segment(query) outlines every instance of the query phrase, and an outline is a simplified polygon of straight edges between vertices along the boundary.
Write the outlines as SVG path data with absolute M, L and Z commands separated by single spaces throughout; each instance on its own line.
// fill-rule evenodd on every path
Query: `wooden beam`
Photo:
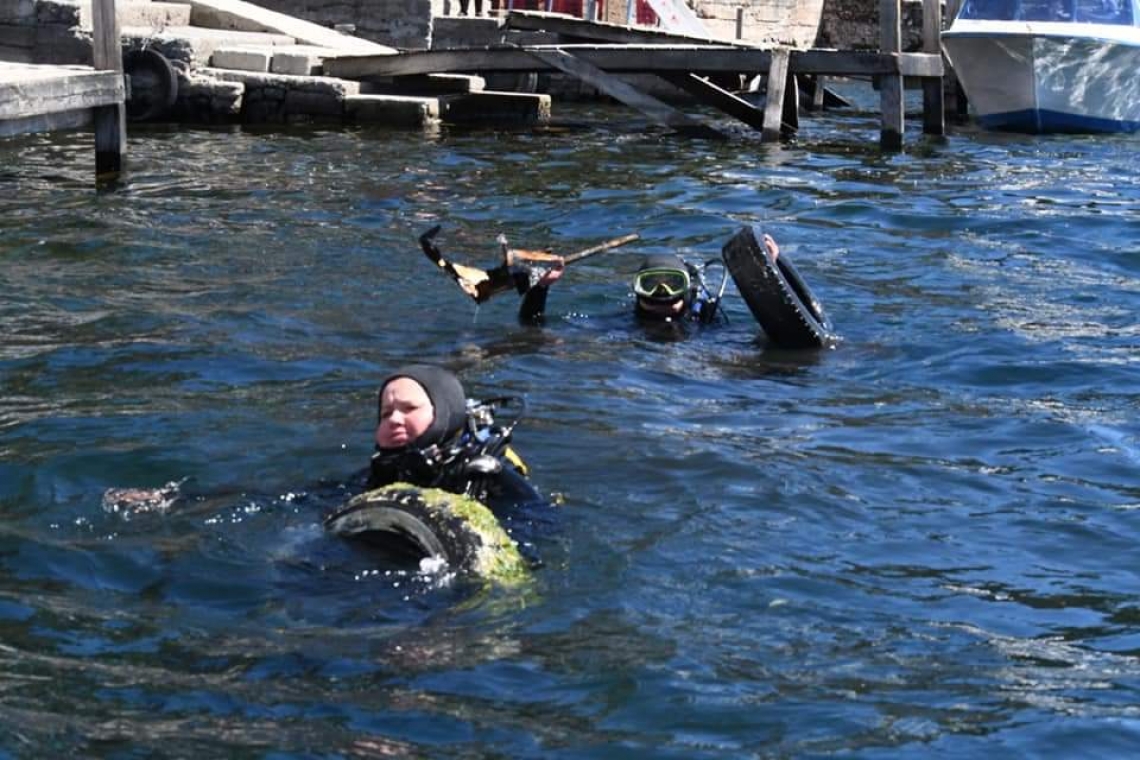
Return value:
M 113 72 L 97 72 L 86 66 L 7 65 L 0 64 L 0 120 L 12 120 L 29 116 L 66 112 L 114 104 L 123 101 L 124 89 L 122 76 Z
M 945 68 L 941 54 L 913 53 L 900 53 L 895 56 L 898 60 L 895 69 L 898 73 L 906 77 L 927 78 L 940 78 L 944 76 Z
M 562 50 L 538 50 L 528 49 L 528 53 L 544 63 L 585 82 L 621 102 L 640 111 L 652 120 L 688 136 L 723 138 L 723 134 L 711 127 L 682 113 L 651 96 L 641 92 L 627 83 L 584 61 Z
M 772 54 L 771 50 L 688 45 L 679 46 L 600 44 L 504 46 L 407 52 L 392 56 L 346 56 L 324 60 L 325 75 L 349 79 L 365 80 L 419 74 L 472 71 L 550 71 L 556 69 L 530 55 L 529 51 L 560 50 L 607 72 L 689 73 L 702 74 L 727 73 L 764 74 L 770 69 Z M 791 50 L 789 70 L 797 74 L 823 74 L 833 76 L 901 75 L 922 77 L 943 75 L 941 56 L 915 53 L 885 53 L 865 51 Z
M 684 90 L 698 100 L 742 121 L 755 129 L 763 130 L 764 116 L 763 111 L 747 101 L 699 76 L 690 74 L 660 74 L 662 79 Z
M 126 115 L 125 100 L 121 99 L 116 104 L 99 106 L 93 110 L 93 120 L 95 132 L 95 160 L 97 181 L 114 180 L 122 170 L 123 158 L 126 152 Z M 120 31 L 115 9 L 115 0 L 92 0 L 93 48 L 93 63 L 95 69 L 112 73 L 121 81 L 123 77 L 123 68 Z
M 781 113 L 780 129 L 781 137 L 787 139 L 795 136 L 799 128 L 799 95 L 800 91 L 796 75 L 790 73 L 787 78 L 786 92 Z
M 61 111 L 18 118 L 0 120 L 0 137 L 9 137 L 23 134 L 89 127 L 92 122 L 92 111 L 89 107 L 72 111 Z

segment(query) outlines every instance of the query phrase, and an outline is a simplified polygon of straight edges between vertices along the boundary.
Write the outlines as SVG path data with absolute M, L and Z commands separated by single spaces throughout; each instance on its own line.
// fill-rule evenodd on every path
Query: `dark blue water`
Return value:
M 5 140 L 0 190 L 0 757 L 865 758 L 1134 757 L 1140 749 L 1140 429 L 1138 407 L 1140 180 L 1134 138 L 1001 136 L 960 129 L 945 140 L 922 140 L 912 122 L 902 154 L 880 154 L 874 114 L 809 118 L 796 144 L 689 142 L 630 124 L 628 112 L 559 106 L 560 129 L 514 132 L 135 130 L 123 187 L 96 194 L 89 133 Z M 474 395 L 525 394 L 530 412 L 515 436 L 540 488 L 563 503 L 526 534 L 543 565 L 522 587 L 498 587 L 383 567 L 322 533 L 318 519 L 370 453 L 376 383 L 387 371 L 413 358 L 452 366 Z M 792 352 L 772 349 L 731 287 L 728 326 L 666 341 L 629 320 L 627 278 L 642 253 L 672 251 L 707 259 L 745 223 L 773 233 L 826 306 L 844 340 L 834 351 Z M 510 294 L 475 309 L 418 251 L 417 235 L 440 222 L 443 250 L 471 263 L 492 263 L 499 232 L 517 246 L 570 252 L 633 231 L 641 242 L 574 265 L 551 293 L 546 327 L 519 327 Z M 104 489 L 181 481 L 196 497 L 162 513 L 105 510 Z

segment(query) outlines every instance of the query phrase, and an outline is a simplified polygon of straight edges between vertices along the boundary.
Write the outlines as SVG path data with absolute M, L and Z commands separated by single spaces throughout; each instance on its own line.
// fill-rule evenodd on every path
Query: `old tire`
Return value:
M 740 293 L 754 316 L 772 342 L 784 348 L 821 348 L 834 346 L 840 341 L 823 307 L 785 253 L 781 253 L 775 262 L 768 257 L 754 228 L 746 227 L 736 234 L 721 250 L 724 261 Z
M 486 506 L 475 500 L 437 489 L 422 489 L 408 484 L 398 483 L 356 496 L 324 519 L 325 528 L 337 536 L 408 554 L 418 559 L 433 557 L 443 559 L 453 571 L 500 581 L 518 580 L 528 574 L 527 566 L 515 544 Z
M 137 122 L 152 120 L 165 116 L 175 104 L 178 94 L 178 81 L 177 74 L 168 59 L 156 50 L 148 48 L 132 50 L 124 55 L 123 64 L 124 73 L 130 78 L 130 95 L 126 104 L 127 117 L 132 121 Z

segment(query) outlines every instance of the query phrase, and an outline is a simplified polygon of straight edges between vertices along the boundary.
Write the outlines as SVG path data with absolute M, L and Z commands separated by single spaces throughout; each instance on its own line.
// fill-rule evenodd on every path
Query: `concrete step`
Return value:
M 212 68 L 306 76 L 320 76 L 323 72 L 324 59 L 346 54 L 335 49 L 318 46 L 297 44 L 288 46 L 243 46 L 223 47 L 215 50 L 210 63 Z
M 344 119 L 344 106 L 346 99 L 359 94 L 359 83 L 326 77 L 304 77 L 266 73 L 207 68 L 199 72 L 223 81 L 240 82 L 244 85 L 243 101 L 241 108 L 243 118 L 252 123 L 276 123 L 310 119 L 339 121 Z
M 376 95 L 360 94 L 346 97 L 344 103 L 344 114 L 345 118 L 356 123 L 380 124 L 386 126 L 402 128 L 419 128 L 439 123 L 440 103 L 438 98 L 394 95 Z
M 152 2 L 148 0 L 119 0 L 116 4 L 116 15 L 120 26 L 144 27 L 160 29 L 170 26 L 186 26 L 190 24 L 191 6 L 185 3 L 167 2 Z M 36 18 L 38 24 L 61 24 L 65 26 L 76 26 L 85 31 L 92 31 L 92 0 L 37 0 L 36 5 Z

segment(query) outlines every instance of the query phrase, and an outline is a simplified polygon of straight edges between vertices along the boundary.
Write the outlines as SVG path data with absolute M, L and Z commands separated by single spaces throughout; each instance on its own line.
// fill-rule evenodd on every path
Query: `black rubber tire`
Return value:
M 416 561 L 430 557 L 443 558 L 452 571 L 505 580 L 525 573 L 525 565 L 516 548 L 489 510 L 477 502 L 436 489 L 422 489 L 406 484 L 395 484 L 359 495 L 324 519 L 325 529 L 338 536 L 355 540 L 399 554 L 410 555 Z M 477 508 L 481 514 L 471 517 L 471 508 Z
M 124 55 L 123 64 L 124 74 L 131 78 L 130 96 L 126 104 L 127 117 L 130 121 L 139 122 L 158 119 L 166 115 L 176 102 L 178 94 L 178 79 L 177 74 L 168 59 L 155 49 L 146 48 L 129 51 Z
M 770 259 L 753 228 L 745 226 L 721 249 L 724 261 L 741 295 L 770 340 L 781 348 L 832 348 L 840 341 L 822 305 L 793 265 L 786 253 L 781 253 L 775 263 Z

